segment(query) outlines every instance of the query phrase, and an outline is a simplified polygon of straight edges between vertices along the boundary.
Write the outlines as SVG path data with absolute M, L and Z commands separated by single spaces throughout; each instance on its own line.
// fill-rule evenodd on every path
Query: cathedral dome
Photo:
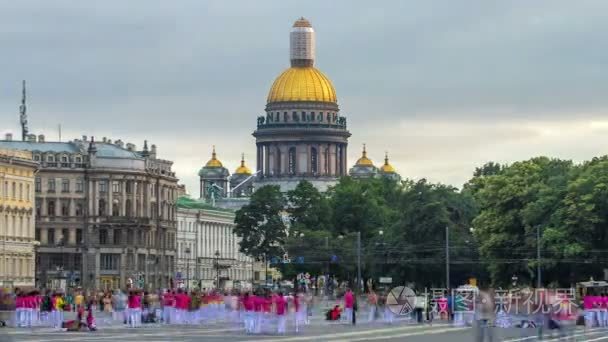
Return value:
M 234 174 L 237 175 L 251 175 L 252 173 L 250 169 L 245 165 L 244 155 L 242 155 L 241 163 L 239 167 L 235 170 Z
M 357 161 L 355 165 L 360 166 L 374 166 L 372 161 L 367 156 L 366 147 L 364 143 L 363 148 L 362 155 Z
M 276 78 L 269 92 L 267 100 L 268 103 L 295 101 L 308 101 L 337 103 L 337 98 L 335 90 L 330 80 L 319 70 L 311 66 L 305 67 L 292 67 L 286 70 Z
M 380 168 L 380 172 L 383 173 L 396 173 L 396 171 L 393 166 L 389 163 L 388 154 L 386 154 L 385 157 L 385 161 L 384 165 Z
M 213 147 L 212 158 L 206 163 L 205 167 L 223 167 L 223 165 L 219 159 L 217 159 L 216 151 L 215 150 L 215 146 Z

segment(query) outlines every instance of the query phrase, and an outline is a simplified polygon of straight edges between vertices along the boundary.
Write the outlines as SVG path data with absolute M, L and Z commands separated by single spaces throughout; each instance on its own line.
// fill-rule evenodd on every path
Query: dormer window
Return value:
M 48 157 L 47 155 L 47 162 L 55 162 L 55 157 L 53 155 L 49 155 Z
M 40 155 L 36 154 L 35 156 L 34 154 L 34 161 L 38 161 L 38 163 L 41 159 Z

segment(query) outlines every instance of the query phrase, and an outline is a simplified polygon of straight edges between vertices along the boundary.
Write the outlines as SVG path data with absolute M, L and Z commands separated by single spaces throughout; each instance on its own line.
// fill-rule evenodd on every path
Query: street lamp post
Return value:
M 184 251 L 187 257 L 186 258 L 186 264 L 187 270 L 186 274 L 187 276 L 186 283 L 186 289 L 189 290 L 190 278 L 190 255 L 191 251 L 189 247 L 186 247 Z
M 449 289 L 450 287 L 450 262 L 449 241 L 449 228 L 446 224 L 445 231 L 445 239 L 446 243 L 445 247 L 446 263 L 445 268 L 446 266 L 446 288 Z
M 537 240 L 536 238 L 537 246 L 537 287 L 539 290 L 542 286 L 541 271 L 541 257 L 540 236 L 540 225 L 537 225 L 536 228 Z

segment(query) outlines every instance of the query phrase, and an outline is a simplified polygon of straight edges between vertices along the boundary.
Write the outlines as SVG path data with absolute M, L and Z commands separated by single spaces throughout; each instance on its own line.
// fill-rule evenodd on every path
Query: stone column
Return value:
M 266 176 L 270 176 L 271 172 L 270 165 L 269 145 L 268 144 L 264 144 L 266 145 L 263 145 L 263 149 L 264 169 L 264 175 Z
M 41 245 L 45 245 L 48 244 L 48 239 L 47 228 L 40 228 L 40 236 L 41 242 L 40 240 Z
M 132 198 L 131 212 L 132 213 L 130 213 L 132 217 L 136 217 L 137 216 L 138 194 L 138 185 L 137 181 L 134 180 L 133 182 L 132 193 L 131 200 Z
M 126 198 L 127 200 L 126 188 L 128 180 L 123 180 L 121 183 L 121 200 L 120 215 L 123 216 L 128 216 L 128 213 L 126 213 Z
M 345 142 L 343 145 L 343 166 L 344 164 L 343 174 L 342 176 L 346 175 L 348 171 L 348 155 L 347 148 L 348 146 Z
M 312 153 L 312 146 L 309 144 L 305 144 L 306 154 L 306 159 L 307 163 L 306 172 L 310 175 L 312 171 L 312 157 L 311 159 Z
M 108 181 L 107 192 L 107 198 L 106 213 L 104 213 L 108 216 L 112 216 L 113 204 L 113 181 L 111 177 L 110 177 Z
M 68 242 L 71 245 L 75 245 L 76 243 L 76 228 L 71 228 L 67 231 L 69 231 Z
M 261 171 L 262 169 L 261 152 L 260 144 L 256 144 L 256 171 Z

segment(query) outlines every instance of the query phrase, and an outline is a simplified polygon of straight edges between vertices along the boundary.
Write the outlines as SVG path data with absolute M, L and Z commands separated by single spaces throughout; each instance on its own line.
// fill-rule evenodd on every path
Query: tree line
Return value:
M 281 269 L 285 278 L 301 272 L 334 274 L 342 278 L 353 279 L 356 273 L 357 248 L 356 233 L 361 235 L 361 263 L 364 278 L 393 277 L 393 283 L 413 283 L 417 286 L 445 286 L 446 236 L 448 240 L 450 263 L 450 286 L 462 285 L 472 278 L 485 285 L 506 286 L 516 278 L 520 285 L 536 284 L 537 248 L 541 251 L 542 280 L 544 285 L 569 286 L 578 281 L 603 278 L 603 270 L 608 267 L 608 157 L 597 158 L 578 164 L 565 160 L 540 157 L 507 165 L 491 162 L 475 169 L 471 179 L 460 188 L 422 180 L 356 179 L 344 177 L 326 192 L 321 193 L 309 182 L 303 181 L 295 189 L 284 194 L 277 186 L 262 186 L 252 195 L 250 203 L 237 211 L 235 233 L 242 238 L 240 245 L 241 251 L 254 257 L 265 259 Z M 282 262 L 287 254 L 290 263 Z

